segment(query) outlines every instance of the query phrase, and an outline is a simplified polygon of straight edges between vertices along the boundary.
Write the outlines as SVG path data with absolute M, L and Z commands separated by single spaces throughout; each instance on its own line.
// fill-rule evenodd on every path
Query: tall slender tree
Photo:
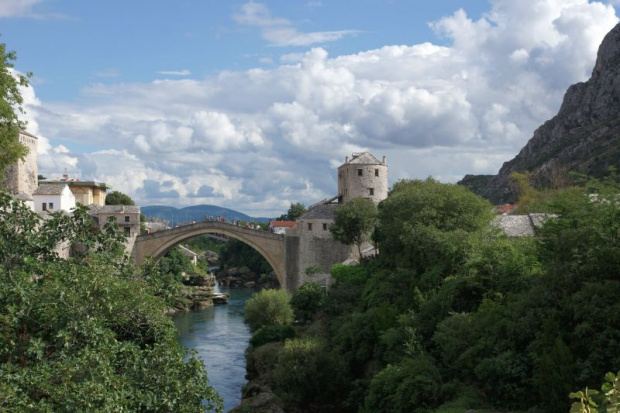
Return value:
M 23 98 L 20 92 L 20 87 L 24 87 L 28 86 L 28 79 L 31 75 L 31 72 L 24 75 L 17 73 L 14 69 L 13 63 L 17 57 L 14 51 L 7 51 L 5 43 L 0 43 L 0 154 L 0 186 L 4 181 L 5 170 L 8 166 L 20 159 L 24 159 L 28 152 L 28 148 L 19 142 L 19 131 L 25 128 L 26 124 L 24 121 L 20 120 L 19 115 L 25 113 L 22 106 L 23 102 Z

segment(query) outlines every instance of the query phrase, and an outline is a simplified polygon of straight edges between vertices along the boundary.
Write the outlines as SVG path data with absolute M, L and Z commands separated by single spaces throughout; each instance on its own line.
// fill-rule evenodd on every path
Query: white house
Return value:
M 76 200 L 74 195 L 66 183 L 59 183 L 55 184 L 40 185 L 33 193 L 33 198 L 36 212 L 40 213 L 45 211 L 52 212 L 61 210 L 69 212 L 76 207 Z

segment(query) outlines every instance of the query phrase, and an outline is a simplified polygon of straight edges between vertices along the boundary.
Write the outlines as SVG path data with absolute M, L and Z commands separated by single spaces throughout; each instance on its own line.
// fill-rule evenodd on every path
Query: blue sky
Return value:
M 72 176 L 103 181 L 135 198 L 142 205 L 164 204 L 178 206 L 214 204 L 237 209 L 252 215 L 277 216 L 292 202 L 312 203 L 336 194 L 336 167 L 351 153 L 369 149 L 376 157 L 388 156 L 390 179 L 435 177 L 451 183 L 468 173 L 493 173 L 520 150 L 537 127 L 556 113 L 568 85 L 589 78 L 602 37 L 618 22 L 617 11 L 611 2 L 579 0 L 478 0 L 406 1 L 402 0 L 314 1 L 144 1 L 1 0 L 0 7 L 0 40 L 18 53 L 17 70 L 34 72 L 30 88 L 24 91 L 29 131 L 40 137 L 39 171 L 52 179 L 67 170 Z

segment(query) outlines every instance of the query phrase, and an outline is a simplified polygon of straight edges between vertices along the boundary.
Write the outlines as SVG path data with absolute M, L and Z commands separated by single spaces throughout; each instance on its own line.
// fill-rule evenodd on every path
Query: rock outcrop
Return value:
M 620 168 L 620 23 L 604 39 L 598 51 L 597 60 L 590 79 L 585 82 L 574 84 L 568 88 L 558 114 L 538 128 L 531 139 L 514 159 L 504 164 L 496 176 L 481 176 L 467 175 L 459 183 L 470 188 L 476 193 L 496 203 L 515 201 L 515 194 L 509 183 L 509 177 L 514 172 L 532 172 L 538 186 L 561 186 L 567 182 L 568 171 L 576 171 L 590 176 L 599 177 L 605 175 L 611 166 Z

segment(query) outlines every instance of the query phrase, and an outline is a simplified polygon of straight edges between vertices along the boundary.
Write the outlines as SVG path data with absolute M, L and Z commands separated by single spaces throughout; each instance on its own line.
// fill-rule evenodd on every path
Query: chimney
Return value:
M 345 156 L 345 164 L 349 163 L 348 162 L 348 156 Z
M 385 166 L 386 164 L 386 156 L 383 156 L 383 158 L 382 162 Z

